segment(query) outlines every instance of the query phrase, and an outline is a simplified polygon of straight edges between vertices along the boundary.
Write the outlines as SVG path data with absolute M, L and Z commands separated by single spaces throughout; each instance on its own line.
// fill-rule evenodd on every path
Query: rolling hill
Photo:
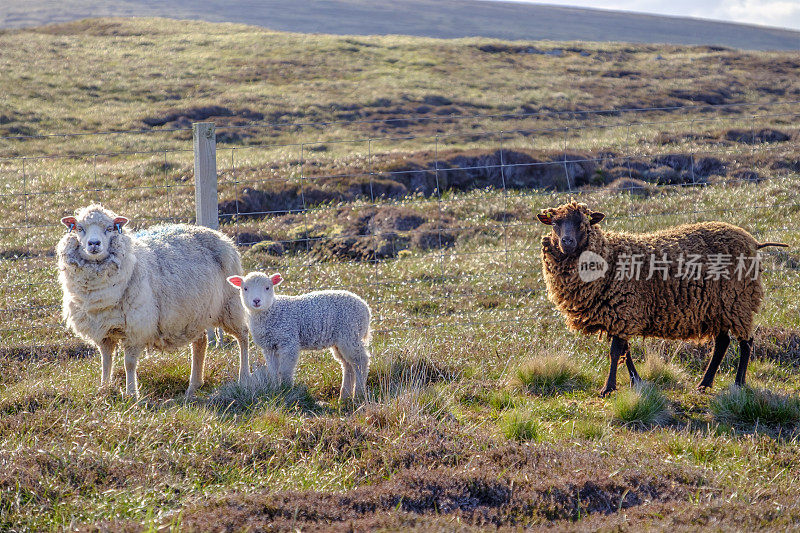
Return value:
M 0 28 L 15 28 L 62 22 L 91 17 L 126 16 L 154 16 L 222 22 L 246 23 L 290 32 L 368 35 L 400 34 L 441 38 L 488 37 L 515 40 L 576 40 L 713 45 L 756 50 L 800 50 L 800 32 L 781 29 L 696 19 L 579 8 L 470 0 L 405 0 L 399 3 L 388 0 L 314 0 L 303 2 L 284 0 L 247 1 L 210 0 L 202 3 L 186 0 L 125 0 L 118 2 L 103 0 L 66 0 L 61 2 L 32 0 L 22 3 L 0 2 Z

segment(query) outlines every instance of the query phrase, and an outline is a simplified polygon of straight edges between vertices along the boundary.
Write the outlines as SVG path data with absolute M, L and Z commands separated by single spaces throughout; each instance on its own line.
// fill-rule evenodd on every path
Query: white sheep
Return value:
M 206 228 L 181 224 L 157 226 L 133 236 L 124 228 L 129 219 L 117 215 L 97 203 L 79 210 L 75 216 L 61 219 L 69 230 L 57 245 L 59 279 L 63 293 L 63 319 L 76 334 L 97 346 L 102 356 L 101 387 L 109 385 L 112 373 L 112 354 L 119 343 L 124 349 L 127 394 L 138 398 L 137 363 L 143 348 L 170 350 L 192 343 L 191 377 L 186 397 L 191 397 L 202 384 L 207 339 L 206 329 L 219 326 L 237 339 L 240 350 L 239 382 L 245 381 L 249 376 L 248 342 L 245 313 L 237 294 L 225 281 L 228 276 L 242 272 L 240 257 L 231 240 L 219 232 Z
M 343 375 L 340 392 L 340 400 L 365 394 L 365 379 L 368 372 L 370 355 L 367 349 L 370 336 L 370 308 L 366 302 L 351 292 L 330 290 L 313 292 L 298 296 L 276 295 L 274 288 L 283 281 L 280 274 L 268 275 L 252 271 L 246 277 L 230 276 L 227 281 L 240 290 L 241 299 L 248 314 L 250 331 L 255 342 L 263 351 L 268 373 L 282 385 L 292 386 L 300 351 L 330 348 L 334 357 L 342 366 Z

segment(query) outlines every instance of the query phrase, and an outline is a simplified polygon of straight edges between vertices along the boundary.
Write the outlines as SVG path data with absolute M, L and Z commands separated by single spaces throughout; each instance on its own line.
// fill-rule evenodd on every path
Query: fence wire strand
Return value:
M 372 306 L 376 332 L 526 324 L 559 317 L 546 298 L 538 256 L 543 228 L 532 209 L 578 197 L 612 205 L 603 224 L 632 232 L 714 217 L 735 221 L 761 240 L 786 239 L 796 244 L 800 162 L 797 158 L 798 129 L 789 126 L 800 114 L 800 101 L 646 108 L 439 116 L 287 123 L 256 122 L 217 126 L 217 130 L 293 131 L 294 139 L 236 145 L 217 142 L 220 229 L 234 238 L 249 268 L 286 270 L 284 290 L 290 293 L 322 288 L 359 290 Z M 126 134 L 149 140 L 153 136 L 184 135 L 190 128 L 160 129 L 0 137 L 15 153 L 0 156 L 0 205 L 7 211 L 0 221 L 0 288 L 0 316 L 6 317 L 0 335 L 5 347 L 47 345 L 70 336 L 61 323 L 53 248 L 61 234 L 59 218 L 92 201 L 107 201 L 132 220 L 134 230 L 154 222 L 192 222 L 194 214 L 189 148 L 114 149 L 113 143 Z M 800 285 L 796 252 L 775 250 L 764 254 L 770 260 L 765 272 L 768 305 L 784 306 Z M 91 153 L 19 154 L 30 141 L 86 136 L 108 138 L 109 149 Z M 437 131 L 364 134 L 363 126 L 402 123 L 404 128 L 437 124 Z M 413 221 L 409 227 L 382 226 L 381 216 L 392 211 Z M 785 222 L 767 227 L 759 222 L 761 213 L 785 213 Z M 783 124 L 790 138 L 771 142 L 762 133 Z M 612 190 L 604 173 L 615 171 L 628 182 Z M 715 191 L 725 189 L 743 204 L 719 203 Z M 677 132 L 690 137 L 660 144 L 652 139 Z M 551 176 L 553 183 L 538 186 L 532 176 Z M 699 143 L 714 126 L 728 130 Z M 388 194 L 393 182 L 401 192 Z M 365 227 L 350 228 L 354 220 Z

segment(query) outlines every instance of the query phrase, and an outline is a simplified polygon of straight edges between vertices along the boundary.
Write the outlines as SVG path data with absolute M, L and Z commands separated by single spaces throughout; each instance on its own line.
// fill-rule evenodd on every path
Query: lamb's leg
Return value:
M 204 381 L 204 362 L 208 343 L 207 334 L 204 330 L 202 336 L 193 342 L 191 348 L 192 359 L 191 364 L 190 382 L 189 387 L 186 392 L 186 398 L 188 399 L 194 396 L 195 391 L 203 385 Z
M 642 380 L 635 367 L 634 363 L 632 359 L 632 355 L 628 344 L 626 341 L 626 350 L 624 354 L 626 366 L 628 370 L 630 378 L 631 384 L 633 387 L 642 381 Z
M 355 384 L 355 370 L 352 364 L 345 359 L 338 347 L 334 346 L 331 350 L 335 359 L 339 362 L 342 368 L 342 380 L 340 390 L 340 400 L 348 399 L 352 397 Z
M 739 339 L 740 355 L 735 382 L 736 385 L 741 386 L 745 386 L 745 381 L 747 366 L 748 365 L 752 346 L 752 339 L 748 340 Z
M 277 355 L 274 351 L 268 350 L 263 350 L 266 371 L 271 386 L 280 386 L 281 382 L 281 372 L 280 363 Z
M 340 343 L 338 346 L 343 357 L 352 367 L 354 371 L 354 381 L 352 393 L 354 397 L 362 396 L 366 396 L 366 378 L 368 374 L 370 355 L 364 343 L 361 339 L 357 339 L 350 342 L 344 343 Z
M 606 383 L 600 394 L 601 397 L 605 397 L 616 389 L 616 374 L 620 356 L 628 349 L 628 342 L 620 337 L 614 336 L 612 338 L 609 357 L 610 359 L 610 368 Z
M 117 345 L 117 341 L 106 338 L 101 341 L 98 346 L 101 354 L 102 361 L 101 388 L 106 387 L 110 385 L 113 371 L 113 353 Z
M 124 351 L 124 363 L 126 375 L 126 394 L 138 400 L 138 382 L 136 370 L 137 369 L 138 359 L 141 352 L 141 347 L 125 346 Z
M 299 348 L 295 347 L 283 347 L 278 350 L 278 362 L 280 369 L 279 375 L 281 384 L 284 386 L 291 387 L 294 385 L 294 378 L 295 372 L 299 359 Z
M 727 332 L 725 330 L 716 336 L 713 353 L 705 371 L 703 378 L 698 386 L 698 390 L 703 391 L 708 388 L 712 387 L 714 378 L 728 347 L 730 342 L 730 338 Z

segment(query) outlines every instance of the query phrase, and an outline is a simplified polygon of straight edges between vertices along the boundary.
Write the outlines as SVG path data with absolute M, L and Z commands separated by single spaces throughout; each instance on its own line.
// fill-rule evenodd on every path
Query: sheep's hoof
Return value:
M 617 389 L 615 388 L 617 387 L 605 387 L 604 389 L 600 391 L 599 396 L 603 398 L 608 396 Z
M 707 393 L 711 391 L 712 386 L 701 383 L 697 387 L 697 391 L 701 393 Z

